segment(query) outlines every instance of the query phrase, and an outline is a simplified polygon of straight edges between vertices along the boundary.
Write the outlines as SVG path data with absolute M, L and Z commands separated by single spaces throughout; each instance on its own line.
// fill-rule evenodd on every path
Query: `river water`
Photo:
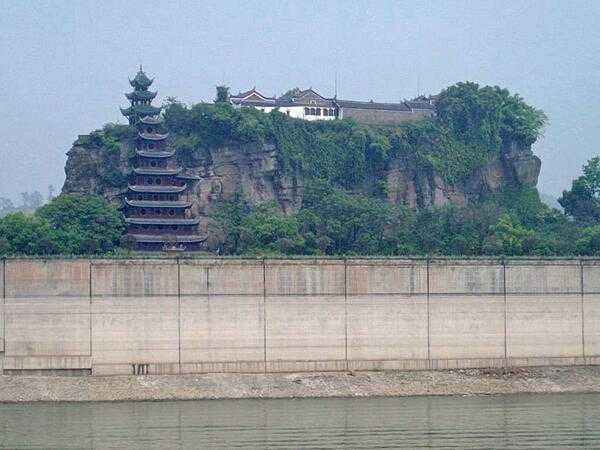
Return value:
M 184 448 L 318 449 L 401 448 L 499 448 L 503 449 L 600 448 L 600 394 L 556 394 L 552 395 L 534 395 L 344 399 L 185 401 L 179 402 L 68 403 L 46 404 L 0 404 L 0 448 L 16 449 L 45 448 L 100 448 L 155 449 Z

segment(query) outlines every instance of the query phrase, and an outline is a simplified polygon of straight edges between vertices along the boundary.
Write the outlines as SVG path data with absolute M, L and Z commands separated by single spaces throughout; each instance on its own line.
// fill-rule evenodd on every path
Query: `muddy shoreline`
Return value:
M 532 393 L 600 392 L 600 366 L 560 367 L 493 369 L 473 369 L 436 371 L 330 372 L 306 373 L 236 374 L 206 374 L 190 375 L 79 377 L 4 375 L 0 377 L 0 399 L 1 403 L 72 401 L 136 401 L 271 398 L 379 397 L 391 397 L 437 395 L 482 395 Z

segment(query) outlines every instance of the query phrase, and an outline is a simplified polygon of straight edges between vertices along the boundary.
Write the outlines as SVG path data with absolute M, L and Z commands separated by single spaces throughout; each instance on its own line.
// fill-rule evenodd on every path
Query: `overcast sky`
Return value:
M 255 86 L 266 94 L 279 94 L 291 87 L 312 87 L 324 95 L 333 95 L 336 70 L 338 74 L 338 97 L 347 99 L 395 101 L 422 93 L 436 93 L 448 85 L 466 80 L 505 87 L 546 112 L 551 122 L 534 150 L 543 159 L 539 190 L 557 196 L 571 182 L 587 159 L 600 153 L 600 1 L 362 1 L 162 1 L 62 1 L 2 0 L 0 18 L 0 132 L 0 195 L 17 199 L 22 191 L 40 190 L 45 195 L 48 185 L 63 186 L 66 153 L 77 136 L 109 122 L 124 121 L 117 107 L 126 105 L 123 93 L 129 89 L 127 78 L 134 75 L 139 64 L 156 79 L 154 87 L 159 91 L 158 105 L 168 95 L 188 103 L 213 100 L 215 85 L 224 82 L 235 92 Z

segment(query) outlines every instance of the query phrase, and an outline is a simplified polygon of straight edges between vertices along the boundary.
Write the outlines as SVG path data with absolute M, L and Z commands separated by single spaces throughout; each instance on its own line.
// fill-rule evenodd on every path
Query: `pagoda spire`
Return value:
M 156 96 L 157 92 L 147 90 L 152 84 L 154 79 L 149 78 L 143 70 L 141 63 L 139 70 L 133 80 L 129 79 L 129 83 L 135 89 L 131 92 L 125 94 L 126 98 L 130 101 L 131 106 L 127 108 L 121 108 L 122 114 L 128 118 L 130 125 L 137 123 L 142 118 L 147 116 L 152 117 L 159 115 L 162 108 L 151 105 L 152 101 Z

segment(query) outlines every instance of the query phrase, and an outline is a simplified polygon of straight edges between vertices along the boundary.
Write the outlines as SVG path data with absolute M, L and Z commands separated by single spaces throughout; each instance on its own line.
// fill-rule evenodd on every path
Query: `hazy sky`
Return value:
M 140 62 L 155 81 L 160 103 L 168 95 L 189 103 L 213 99 L 215 85 L 224 81 L 235 92 L 255 86 L 267 94 L 279 94 L 291 87 L 312 87 L 325 95 L 333 95 L 334 75 L 338 71 L 340 98 L 389 101 L 415 96 L 418 92 L 435 93 L 449 85 L 466 79 L 485 84 L 497 84 L 520 94 L 530 103 L 546 111 L 551 121 L 535 150 L 543 162 L 539 190 L 557 196 L 579 174 L 582 163 L 600 152 L 600 1 L 365 1 L 164 1 L 66 1 L 0 0 L 0 113 L 0 196 L 18 197 L 21 191 L 38 189 L 45 194 L 49 184 L 62 187 L 67 150 L 76 137 L 109 122 L 122 121 L 118 107 L 127 104 L 122 94 L 129 89 L 127 78 L 134 75 Z

